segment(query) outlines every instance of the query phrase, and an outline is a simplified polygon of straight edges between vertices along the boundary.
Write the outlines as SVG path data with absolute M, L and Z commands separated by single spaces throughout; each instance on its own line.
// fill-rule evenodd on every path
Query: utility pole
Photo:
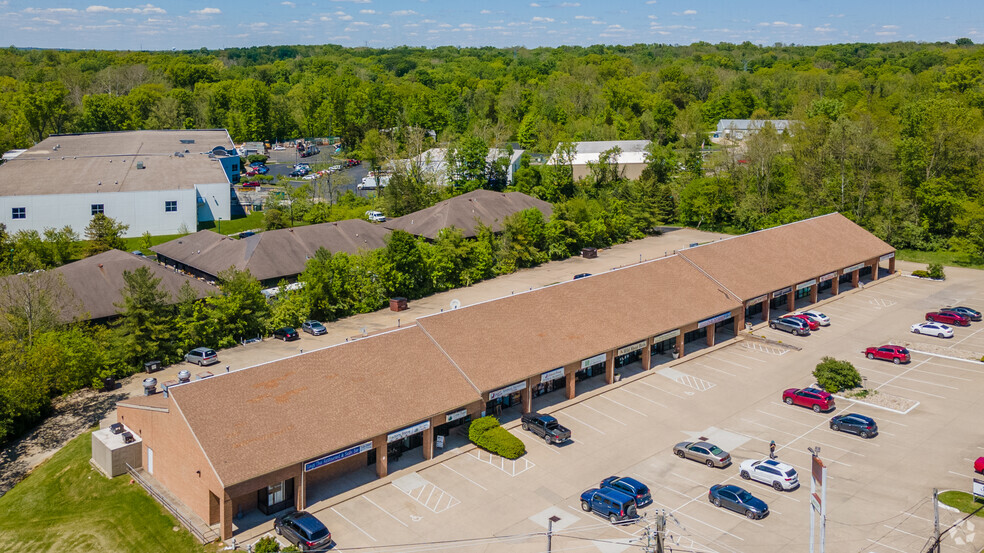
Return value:
M 935 543 L 932 549 L 933 553 L 940 553 L 941 539 L 939 525 L 939 514 L 938 489 L 934 488 L 933 492 L 934 514 L 934 529 Z
M 656 517 L 656 544 L 655 553 L 664 553 L 664 541 L 666 522 L 665 510 L 660 510 Z
M 547 543 L 547 553 L 551 553 L 552 549 L 552 528 L 554 523 L 561 519 L 555 515 L 548 518 L 548 522 Z

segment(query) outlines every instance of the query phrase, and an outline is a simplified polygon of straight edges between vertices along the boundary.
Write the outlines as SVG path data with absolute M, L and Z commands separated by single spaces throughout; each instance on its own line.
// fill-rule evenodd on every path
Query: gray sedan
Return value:
M 315 336 L 321 335 L 326 333 L 327 331 L 326 327 L 320 322 L 315 320 L 307 320 L 302 323 L 301 327 L 303 331 Z
M 709 467 L 716 467 L 720 468 L 728 465 L 732 462 L 730 454 L 713 444 L 706 442 L 681 442 L 674 446 L 673 453 L 682 458 L 694 460 L 705 464 Z

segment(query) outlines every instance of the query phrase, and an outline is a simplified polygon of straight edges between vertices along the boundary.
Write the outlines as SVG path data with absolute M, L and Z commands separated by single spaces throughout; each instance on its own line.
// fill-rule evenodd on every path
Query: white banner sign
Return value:
M 678 337 L 681 333 L 679 329 L 667 332 L 654 337 L 652 342 L 656 343 L 672 338 Z
M 698 329 L 714 324 L 718 322 L 723 321 L 731 317 L 731 312 L 726 312 L 711 318 L 703 320 L 698 323 Z
M 796 287 L 796 291 L 801 290 L 809 287 L 814 285 L 816 283 L 816 279 L 812 279 L 812 280 L 798 284 Z
M 769 294 L 766 294 L 746 301 L 746 305 L 754 305 L 754 304 L 762 302 L 767 299 L 768 295 Z
M 590 367 L 606 361 L 606 353 L 602 353 L 587 359 L 584 359 L 581 364 L 581 369 L 586 369 Z
M 420 433 L 430 428 L 430 421 L 426 421 L 393 433 L 389 434 L 387 438 L 387 442 L 390 443 L 401 440 L 404 438 Z
M 977 479 L 975 478 L 973 482 L 972 494 L 976 497 L 984 499 L 984 480 Z
M 463 409 L 450 413 L 446 414 L 446 422 L 450 422 L 464 418 L 468 415 L 467 409 Z
M 892 253 L 886 254 L 880 257 L 880 261 L 883 261 L 891 259 L 895 257 L 895 253 L 894 252 Z
M 647 341 L 641 341 L 634 344 L 628 345 L 621 348 L 617 350 L 617 355 L 620 356 L 636 351 L 641 350 L 645 347 Z
M 791 287 L 787 287 L 782 289 L 775 291 L 771 294 L 772 298 L 776 298 L 783 295 L 787 294 L 791 291 Z
M 523 381 L 507 387 L 494 391 L 489 394 L 489 401 L 490 401 L 506 396 L 518 391 L 524 390 L 526 387 L 526 383 L 527 382 Z
M 863 263 L 858 263 L 858 264 L 848 267 L 843 270 L 843 273 L 848 273 L 862 268 L 866 265 Z
M 820 277 L 820 282 L 825 282 L 831 280 L 832 280 L 837 276 L 837 272 L 832 272 L 827 274 Z
M 565 377 L 564 370 L 564 366 L 556 369 L 541 374 L 541 383 L 563 378 Z

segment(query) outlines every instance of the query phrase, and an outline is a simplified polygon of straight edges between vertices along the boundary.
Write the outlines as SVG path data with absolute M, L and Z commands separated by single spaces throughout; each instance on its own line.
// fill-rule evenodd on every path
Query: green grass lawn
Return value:
M 984 501 L 976 500 L 973 495 L 965 492 L 957 491 L 947 491 L 939 494 L 939 501 L 944 504 L 957 509 L 965 513 L 971 513 L 984 506 Z M 977 512 L 977 516 L 984 517 L 984 508 L 981 511 Z
M 929 264 L 932 263 L 939 263 L 945 266 L 955 266 L 979 269 L 984 269 L 984 257 L 976 256 L 968 253 L 946 252 L 931 252 L 903 249 L 896 252 L 897 258 L 904 261 Z
M 204 547 L 137 484 L 130 484 L 130 478 L 124 475 L 109 481 L 89 464 L 91 453 L 91 432 L 87 432 L 70 442 L 50 459 L 38 467 L 24 480 L 0 498 L 0 551 L 24 553 L 31 552 L 76 552 L 161 553 L 214 551 L 217 546 Z

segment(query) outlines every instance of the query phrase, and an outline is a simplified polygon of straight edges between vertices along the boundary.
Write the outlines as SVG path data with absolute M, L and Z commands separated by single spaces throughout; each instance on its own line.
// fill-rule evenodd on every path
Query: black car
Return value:
M 546 444 L 555 443 L 561 443 L 571 438 L 571 431 L 561 425 L 553 416 L 536 413 L 529 413 L 522 415 L 521 422 L 523 430 L 530 431 L 544 438 Z
M 295 169 L 288 174 L 289 177 L 302 177 L 307 174 L 306 172 L 301 170 Z
M 301 551 L 318 550 L 328 549 L 332 542 L 330 533 L 323 523 L 312 515 L 304 511 L 297 511 L 277 518 L 274 523 L 274 528 L 277 534 L 283 536 L 289 541 L 297 546 Z
M 810 334 L 809 323 L 801 319 L 794 317 L 782 317 L 780 318 L 772 319 L 769 323 L 770 328 L 787 332 L 797 335 L 805 336 Z
M 859 414 L 851 413 L 833 417 L 830 421 L 830 428 L 836 431 L 840 431 L 857 434 L 862 438 L 870 438 L 878 435 L 878 430 L 876 422 L 872 418 Z
M 578 273 L 580 274 L 576 274 L 573 278 L 573 280 L 577 280 L 579 279 L 588 277 L 593 275 L 590 273 Z
M 709 501 L 718 507 L 724 507 L 744 515 L 750 519 L 758 519 L 763 518 L 768 515 L 769 511 L 767 504 L 763 501 L 755 497 L 749 492 L 740 487 L 732 485 L 713 485 L 709 491 Z
M 979 322 L 982 321 L 982 315 L 979 311 L 963 306 L 959 306 L 957 307 L 952 307 L 940 309 L 940 312 L 954 312 L 975 322 Z
M 299 339 L 299 335 L 297 331 L 293 328 L 289 327 L 284 327 L 273 331 L 273 337 L 276 338 L 281 339 L 286 342 L 287 341 L 291 341 Z

